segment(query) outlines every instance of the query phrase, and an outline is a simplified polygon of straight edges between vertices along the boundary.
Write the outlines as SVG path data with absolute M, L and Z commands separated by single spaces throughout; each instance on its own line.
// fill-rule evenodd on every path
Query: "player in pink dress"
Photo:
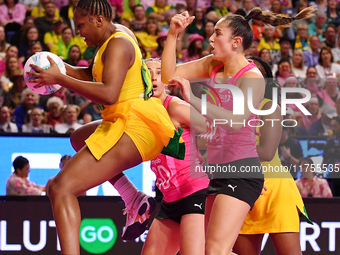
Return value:
M 202 133 L 206 132 L 205 119 L 202 115 L 198 114 L 194 109 L 190 109 L 190 105 L 178 98 L 166 94 L 165 84 L 161 82 L 161 64 L 160 60 L 154 59 L 150 59 L 145 61 L 150 71 L 154 89 L 154 97 L 159 98 L 167 110 L 172 121 L 176 128 L 183 129 L 182 137 L 185 141 L 186 151 L 184 160 L 178 160 L 168 156 L 161 154 L 151 161 L 151 169 L 156 175 L 156 184 L 162 193 L 163 197 L 160 210 L 156 216 L 149 230 L 142 254 L 177 254 L 179 250 L 181 254 L 204 254 L 204 213 L 206 196 L 206 192 L 209 182 L 208 176 L 200 171 L 195 172 L 196 166 L 200 167 L 204 160 L 199 156 L 195 141 L 195 130 Z M 187 80 L 180 81 L 189 83 Z
M 206 235 L 205 254 L 229 254 L 234 244 L 246 215 L 253 206 L 261 192 L 263 185 L 263 173 L 256 149 L 255 132 L 255 117 L 248 107 L 248 98 L 252 103 L 252 108 L 256 109 L 263 98 L 265 89 L 265 82 L 261 73 L 254 64 L 246 59 L 244 53 L 252 44 L 253 34 L 249 21 L 252 19 L 261 20 L 272 25 L 286 25 L 291 23 L 293 19 L 268 12 L 264 12 L 259 8 L 255 8 L 245 17 L 238 15 L 228 15 L 220 19 L 217 23 L 213 34 L 209 39 L 213 54 L 201 59 L 176 66 L 175 52 L 176 48 L 177 35 L 185 29 L 194 19 L 186 12 L 176 15 L 172 18 L 168 35 L 162 58 L 162 81 L 176 85 L 178 80 L 196 78 L 214 78 L 211 85 L 215 84 L 215 90 L 220 97 L 220 105 L 207 104 L 205 117 L 209 120 L 207 138 L 208 164 L 216 170 L 218 166 L 227 172 L 213 173 L 213 177 L 209 184 L 205 215 L 206 223 Z M 179 83 L 184 99 L 200 112 L 202 112 L 202 100 L 194 96 L 188 84 Z M 240 102 L 235 108 L 232 104 L 236 89 L 241 90 L 245 98 L 244 103 Z M 294 18 L 298 19 L 308 17 L 314 9 L 306 8 Z M 228 83 L 238 88 L 217 88 L 218 83 L 225 83 L 228 79 Z M 238 115 L 232 113 L 240 107 L 244 108 L 244 114 Z M 243 174 L 246 169 L 255 169 L 255 172 Z M 217 119 L 227 121 L 220 121 L 221 124 L 213 125 Z M 248 94 L 249 89 L 253 89 L 252 95 Z M 228 90 L 233 89 L 233 95 Z M 227 168 L 234 170 L 228 172 Z

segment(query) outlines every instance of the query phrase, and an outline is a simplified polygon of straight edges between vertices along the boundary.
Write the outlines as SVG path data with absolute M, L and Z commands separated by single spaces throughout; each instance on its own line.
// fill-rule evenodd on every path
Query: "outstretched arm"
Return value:
M 252 88 L 252 98 L 253 108 L 257 109 L 257 106 L 263 98 L 264 95 L 265 85 L 264 79 L 259 71 L 255 69 L 256 70 L 251 70 L 242 75 L 239 80 L 237 85 L 242 92 L 244 96 L 244 100 L 243 104 L 244 110 L 244 114 L 238 115 L 233 114 L 233 111 L 226 110 L 225 108 L 207 103 L 207 114 L 203 116 L 220 127 L 229 131 L 235 132 L 244 126 L 243 122 L 246 122 L 252 113 L 248 106 L 248 88 Z M 190 85 L 184 84 L 179 84 L 184 99 L 194 107 L 198 112 L 202 112 L 201 106 L 202 104 L 202 100 L 194 95 L 191 90 Z M 177 84 L 175 80 L 171 80 L 169 84 Z M 215 120 L 223 120 L 218 122 Z M 227 123 L 224 121 L 227 120 Z
M 205 133 L 206 131 L 206 119 L 195 109 L 186 102 L 178 98 L 175 98 L 171 100 L 171 101 L 168 108 L 168 113 L 171 119 L 175 126 L 188 127 L 195 130 L 198 133 Z M 174 79 L 178 84 L 186 83 L 187 85 L 185 86 L 190 86 L 190 85 L 189 81 L 179 77 Z

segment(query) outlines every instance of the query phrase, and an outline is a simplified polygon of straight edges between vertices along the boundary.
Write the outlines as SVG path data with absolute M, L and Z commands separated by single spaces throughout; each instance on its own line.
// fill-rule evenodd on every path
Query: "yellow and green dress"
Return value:
M 185 147 L 183 139 L 180 137 L 182 129 L 177 132 L 171 121 L 166 110 L 159 99 L 152 97 L 153 87 L 150 74 L 141 55 L 139 48 L 134 39 L 122 32 L 116 32 L 108 38 L 104 44 L 99 48 L 95 56 L 92 72 L 94 81 L 98 82 L 102 82 L 102 74 L 104 66 L 102 60 L 102 55 L 106 48 L 109 41 L 116 36 L 124 36 L 128 38 L 134 46 L 135 54 L 135 60 L 133 65 L 127 72 L 119 97 L 116 103 L 112 105 L 100 105 L 103 121 L 94 132 L 86 141 L 87 146 L 95 158 L 98 160 L 109 150 L 114 146 L 124 133 L 130 137 L 139 151 L 143 161 L 151 160 L 157 156 L 161 152 L 176 158 L 184 158 Z
M 240 234 L 255 234 L 274 233 L 299 232 L 300 221 L 299 214 L 303 215 L 309 223 L 313 223 L 309 219 L 302 199 L 298 189 L 290 173 L 284 171 L 276 172 L 274 171 L 270 172 L 268 167 L 276 167 L 276 169 L 281 169 L 281 162 L 278 155 L 278 151 L 277 149 L 274 158 L 268 162 L 261 162 L 262 166 L 268 170 L 264 172 L 265 179 L 264 184 L 267 188 L 267 191 L 264 191 L 259 197 L 255 203 L 253 209 L 247 214 L 240 232 Z M 268 102 L 271 100 L 265 98 L 261 103 L 259 110 Z M 260 143 L 259 137 L 257 137 L 257 144 Z M 260 127 L 257 127 L 257 132 L 259 132 Z

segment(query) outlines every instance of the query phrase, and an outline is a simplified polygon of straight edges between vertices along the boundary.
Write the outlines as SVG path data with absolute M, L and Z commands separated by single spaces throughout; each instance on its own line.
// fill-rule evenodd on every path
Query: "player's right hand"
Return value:
M 184 31 L 189 24 L 193 21 L 195 17 L 194 16 L 190 17 L 188 12 L 186 11 L 180 14 L 177 14 L 173 17 L 172 18 L 170 24 L 170 28 L 168 33 L 176 36 L 180 33 Z

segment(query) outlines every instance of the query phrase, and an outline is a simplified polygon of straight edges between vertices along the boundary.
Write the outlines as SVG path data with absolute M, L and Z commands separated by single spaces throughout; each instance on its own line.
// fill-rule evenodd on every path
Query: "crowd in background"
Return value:
M 327 143 L 323 149 L 324 153 L 322 163 L 336 169 L 340 160 L 340 94 L 339 90 L 340 64 L 340 27 L 340 7 L 337 0 L 317 0 L 313 1 L 301 0 L 174 0 L 109 0 L 112 6 L 113 22 L 127 26 L 133 31 L 137 39 L 144 58 L 161 58 L 169 29 L 170 19 L 177 13 L 187 11 L 196 18 L 188 27 L 185 32 L 180 34 L 177 41 L 177 63 L 183 63 L 203 57 L 211 53 L 209 38 L 214 31 L 214 25 L 221 17 L 230 13 L 236 13 L 244 16 L 252 9 L 257 6 L 275 13 L 292 16 L 308 6 L 316 6 L 315 16 L 307 20 L 298 21 L 291 27 L 273 27 L 254 20 L 251 25 L 254 32 L 252 47 L 246 52 L 247 56 L 258 56 L 269 63 L 275 78 L 282 87 L 305 88 L 311 92 L 311 100 L 304 105 L 312 115 L 307 116 L 294 104 L 287 106 L 286 123 L 292 123 L 293 128 L 283 128 L 279 152 L 283 166 L 298 167 L 304 157 L 298 137 L 324 136 Z M 82 125 L 101 118 L 98 106 L 80 95 L 63 88 L 53 94 L 41 96 L 27 88 L 23 79 L 23 67 L 27 59 L 34 54 L 41 51 L 49 51 L 63 57 L 65 62 L 74 66 L 88 66 L 96 51 L 95 46 L 88 47 L 77 31 L 73 16 L 76 0 L 0 0 L 0 89 L 0 132 L 57 133 L 70 133 Z M 339 185 L 334 180 L 331 184 L 333 195 L 340 196 Z M 287 98 L 302 98 L 306 95 L 296 92 L 287 94 Z M 180 97 L 179 89 L 172 85 L 171 93 Z M 317 176 L 324 178 L 328 176 L 320 171 Z

